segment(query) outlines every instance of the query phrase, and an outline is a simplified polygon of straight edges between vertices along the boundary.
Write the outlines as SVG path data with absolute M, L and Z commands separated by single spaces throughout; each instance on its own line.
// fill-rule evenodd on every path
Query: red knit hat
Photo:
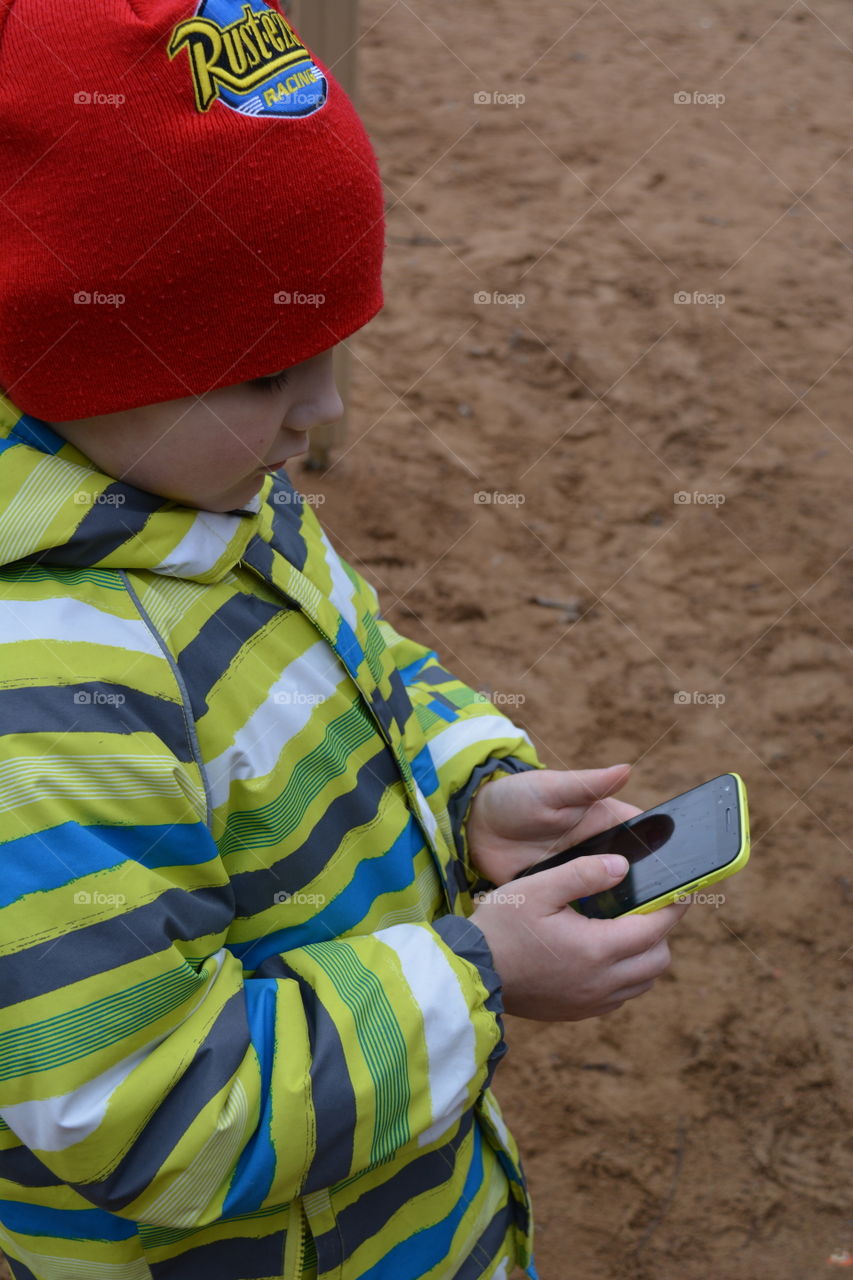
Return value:
M 277 0 L 0 0 L 0 385 L 24 413 L 59 422 L 180 398 L 281 371 L 338 343 L 371 319 L 382 306 L 383 200 L 376 160 L 367 135 L 342 86 L 299 40 Z

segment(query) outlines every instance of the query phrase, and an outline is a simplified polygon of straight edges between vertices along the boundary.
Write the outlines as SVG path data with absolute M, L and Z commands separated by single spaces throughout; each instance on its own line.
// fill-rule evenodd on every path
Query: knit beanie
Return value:
M 382 306 L 383 196 L 375 155 L 354 107 L 328 68 L 305 47 L 276 0 L 0 0 L 0 385 L 19 409 L 42 419 L 62 422 L 185 397 L 281 371 L 339 343 L 371 319 Z

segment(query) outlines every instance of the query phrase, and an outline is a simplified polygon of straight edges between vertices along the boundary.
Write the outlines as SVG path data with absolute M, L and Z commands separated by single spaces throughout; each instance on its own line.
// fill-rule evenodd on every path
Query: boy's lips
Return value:
M 294 442 L 289 451 L 283 456 L 281 460 L 260 468 L 261 470 L 271 472 L 280 469 L 289 458 L 297 455 L 306 451 L 308 447 L 308 437 L 307 432 L 299 433 L 292 433 Z

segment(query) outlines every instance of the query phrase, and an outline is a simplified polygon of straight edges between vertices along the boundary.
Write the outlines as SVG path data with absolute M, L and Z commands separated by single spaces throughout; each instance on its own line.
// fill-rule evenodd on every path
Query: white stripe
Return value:
M 171 764 L 161 756 L 112 754 L 97 756 L 59 756 L 13 757 L 0 764 L 0 810 L 33 803 L 43 804 L 46 793 L 56 802 L 66 800 L 72 812 L 78 812 L 81 802 L 92 801 L 92 813 L 97 813 L 97 804 L 107 793 L 111 800 L 133 801 L 153 797 L 185 798 L 202 821 L 206 815 L 205 797 L 186 771 L 176 763 Z
M 107 646 L 162 658 L 162 654 L 144 621 L 121 618 L 72 597 L 57 595 L 50 599 L 26 601 L 7 601 L 0 603 L 0 644 L 17 643 L 35 640 L 88 643 Z M 69 661 L 68 669 L 71 673 L 72 665 Z
M 440 846 L 441 842 L 439 838 L 438 827 L 435 816 L 415 779 L 413 778 L 419 812 L 424 826 L 430 839 L 435 846 Z
M 41 1280 L 136 1280 L 151 1280 L 152 1271 L 144 1257 L 127 1262 L 114 1262 L 83 1260 L 71 1258 L 66 1254 L 59 1256 L 32 1251 L 23 1244 L 20 1235 L 11 1236 L 7 1238 L 8 1250 L 34 1274 Z M 0 1241 L 4 1238 L 0 1232 Z
M 151 572 L 180 577 L 194 577 L 212 569 L 228 549 L 230 543 L 241 524 L 241 517 L 201 510 L 193 521 L 186 535 L 161 563 L 151 567 Z
M 73 500 L 75 493 L 88 494 L 94 490 L 98 474 L 53 455 L 39 455 L 39 461 L 35 463 L 25 482 L 12 498 L 0 520 L 0 536 L 5 528 L 9 532 L 0 537 L 0 564 L 11 563 L 40 547 L 42 536 L 50 526 L 58 512 Z M 88 503 L 79 507 L 81 520 L 88 508 Z
M 231 785 L 236 781 L 264 777 L 279 765 L 282 753 L 295 736 L 304 728 L 319 705 L 334 694 L 340 682 L 347 674 L 339 660 L 325 640 L 320 640 L 286 667 L 264 701 L 237 732 L 231 745 L 206 766 L 213 810 L 227 801 Z
M 344 569 L 338 555 L 322 527 L 319 534 L 326 550 L 326 560 L 332 577 L 332 587 L 328 597 L 353 630 L 357 631 L 358 619 L 353 599 L 356 588 Z
M 242 1082 L 237 1078 L 230 1089 L 226 1104 L 217 1119 L 215 1129 L 186 1169 L 171 1182 L 154 1202 L 144 1206 L 142 1214 L 146 1223 L 174 1228 L 194 1227 L 209 1205 L 213 1195 L 233 1169 L 246 1142 L 249 1119 L 249 1100 Z
M 132 1072 L 161 1044 L 189 1019 L 209 997 L 223 969 L 222 961 L 227 952 L 223 948 L 204 963 L 209 967 L 216 964 L 216 971 L 206 983 L 199 998 L 178 1024 L 158 1036 L 134 1053 L 69 1093 L 13 1104 L 0 1109 L 0 1114 L 19 1139 L 33 1151 L 60 1151 L 84 1140 L 97 1130 L 102 1123 L 111 1097 Z
M 433 919 L 443 899 L 437 872 L 434 864 L 431 859 L 416 878 L 416 886 L 418 898 L 416 903 L 408 907 L 385 912 L 376 923 L 376 929 L 382 930 L 398 924 L 423 922 L 424 919 Z
M 534 746 L 528 734 L 503 715 L 481 715 L 466 719 L 457 720 L 428 741 L 429 751 L 437 770 L 470 745 L 481 744 L 486 747 L 490 739 L 503 740 L 502 754 L 507 754 L 506 739 L 517 736 Z
M 419 1147 L 435 1141 L 467 1108 L 469 1085 L 477 1074 L 476 1039 L 469 1008 L 458 977 L 445 955 L 439 942 L 425 927 L 399 925 L 375 932 L 374 936 L 394 950 L 399 958 L 404 976 L 421 1010 L 429 1067 L 429 1082 L 433 1123 L 418 1139 Z

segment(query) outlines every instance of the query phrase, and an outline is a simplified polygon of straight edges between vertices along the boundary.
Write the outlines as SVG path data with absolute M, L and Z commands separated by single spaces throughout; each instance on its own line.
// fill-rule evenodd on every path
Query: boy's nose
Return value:
M 291 406 L 286 416 L 284 425 L 291 430 L 308 431 L 318 426 L 331 424 L 340 420 L 344 413 L 344 406 L 333 379 L 328 384 L 319 389 L 311 396 Z

